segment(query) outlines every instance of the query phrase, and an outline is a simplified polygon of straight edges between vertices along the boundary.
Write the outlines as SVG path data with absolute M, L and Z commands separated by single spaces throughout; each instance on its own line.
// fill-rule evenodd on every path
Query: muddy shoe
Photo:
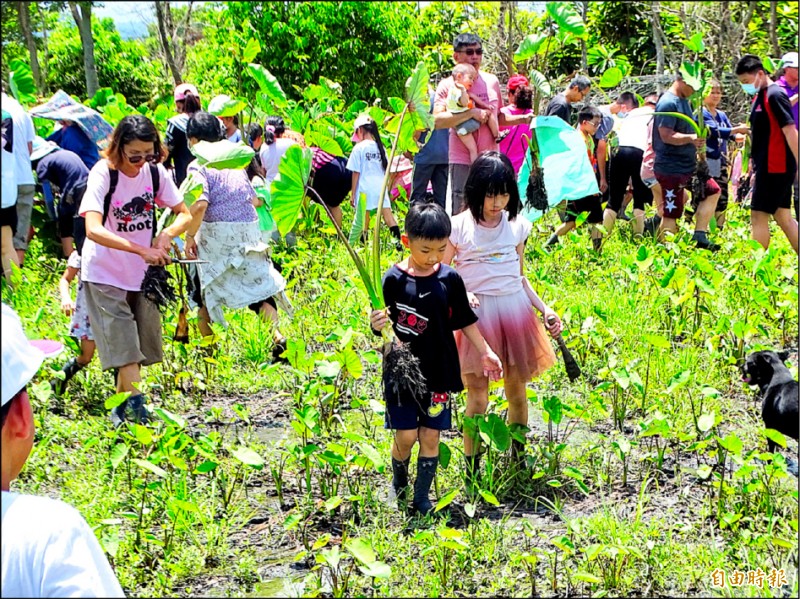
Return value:
M 151 420 L 151 416 L 145 405 L 146 396 L 139 394 L 128 398 L 127 403 L 127 407 L 130 420 L 138 424 L 145 424 Z

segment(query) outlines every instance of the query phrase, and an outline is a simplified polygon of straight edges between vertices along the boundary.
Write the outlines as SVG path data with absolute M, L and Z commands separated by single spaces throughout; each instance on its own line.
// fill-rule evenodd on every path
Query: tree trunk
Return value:
M 74 19 L 78 27 L 83 48 L 85 73 L 87 96 L 91 99 L 99 89 L 99 84 L 94 53 L 94 43 L 92 33 L 92 27 L 91 2 L 81 2 L 69 1 L 68 3 Z
M 780 57 L 781 53 L 777 35 L 777 2 L 770 2 L 770 22 L 769 26 L 770 41 L 773 57 Z
M 19 1 L 17 4 L 19 25 L 22 31 L 30 57 L 30 62 L 32 73 L 37 90 L 41 92 L 43 88 L 42 76 L 38 58 L 38 53 L 34 37 L 32 32 L 29 8 L 30 2 Z
M 586 40 L 584 37 L 581 41 L 581 72 L 588 74 L 588 64 L 587 51 Z M 588 0 L 582 0 L 581 5 L 581 16 L 585 24 L 588 11 Z
M 172 51 L 172 43 L 171 39 L 173 31 L 172 25 L 171 12 L 167 2 L 161 1 L 156 1 L 155 4 L 159 37 L 160 41 L 167 65 L 171 73 L 176 86 L 182 83 L 181 73 L 175 62 Z
M 45 15 L 42 10 L 41 2 L 37 2 L 36 5 L 38 14 L 41 21 L 43 41 L 43 61 L 42 86 L 39 91 L 43 95 L 47 95 L 49 91 L 48 79 L 47 76 L 49 72 L 49 53 L 48 38 L 47 23 Z
M 652 27 L 653 37 L 656 53 L 656 75 L 660 76 L 664 74 L 664 65 L 665 67 L 664 52 L 660 21 L 660 10 L 658 0 L 652 3 L 650 18 Z M 663 85 L 659 80 L 657 84 L 657 89 L 659 93 L 663 91 Z

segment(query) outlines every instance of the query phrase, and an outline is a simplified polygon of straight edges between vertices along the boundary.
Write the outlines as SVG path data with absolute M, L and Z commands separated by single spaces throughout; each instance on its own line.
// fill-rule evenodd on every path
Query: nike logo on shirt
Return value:
M 420 293 L 419 296 L 420 299 L 425 297 L 431 293 L 432 292 L 427 292 L 425 293 Z

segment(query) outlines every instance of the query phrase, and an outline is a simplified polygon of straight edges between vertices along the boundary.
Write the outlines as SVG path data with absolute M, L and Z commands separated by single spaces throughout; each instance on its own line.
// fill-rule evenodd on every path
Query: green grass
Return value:
M 786 474 L 785 457 L 768 455 L 758 408 L 736 370 L 736 361 L 754 348 L 797 347 L 797 258 L 776 228 L 768 253 L 749 240 L 747 213 L 733 204 L 725 230 L 715 235 L 724 248 L 715 255 L 693 249 L 685 232 L 668 244 L 634 243 L 625 222 L 619 222 L 601 257 L 593 255 L 586 230 L 573 234 L 550 255 L 541 250 L 554 216 L 536 223 L 526 252 L 526 270 L 535 289 L 563 316 L 566 340 L 587 376 L 570 385 L 560 363 L 530 386 L 530 429 L 524 470 L 511 472 L 508 453 L 489 449 L 477 499 L 464 492 L 460 434 L 455 431 L 443 437 L 452 459 L 437 477 L 434 496 L 444 507 L 436 519 L 410 522 L 388 503 L 390 434 L 382 428 L 379 358 L 367 324 L 368 302 L 354 269 L 330 227 L 308 216 L 301 223 L 297 251 L 276 250 L 297 315 L 281 327 L 290 341 L 291 366 L 269 364 L 270 333 L 250 311 L 229 312 L 215 348 L 202 347 L 195 328 L 189 347 L 171 342 L 177 314 L 165 314 L 165 363 L 145 369 L 144 385 L 157 407 L 167 410 L 155 425 L 114 433 L 102 403 L 113 393 L 111 376 L 101 373 L 97 361 L 73 380 L 64 399 L 51 398 L 46 380 L 61 362 L 51 361 L 33 386 L 38 443 L 13 489 L 58 497 L 76 506 L 94 527 L 128 595 L 233 595 L 301 592 L 306 595 L 443 596 L 603 595 L 784 596 L 780 588 L 741 586 L 712 587 L 712 571 L 785 569 L 789 593 L 797 595 L 797 480 Z M 18 310 L 30 337 L 64 337 L 69 322 L 59 311 L 57 282 L 64 265 L 54 258 L 54 245 L 36 239 L 15 291 L 4 288 L 3 299 Z M 499 387 L 492 390 L 489 413 L 504 417 L 505 404 Z M 498 426 L 485 439 L 501 447 L 504 435 L 521 434 Z M 384 266 L 395 256 L 386 235 Z M 461 397 L 455 422 L 465 424 Z

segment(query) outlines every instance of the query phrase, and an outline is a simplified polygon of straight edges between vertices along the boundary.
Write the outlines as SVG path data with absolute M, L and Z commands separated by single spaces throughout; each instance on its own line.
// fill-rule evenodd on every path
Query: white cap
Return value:
M 3 303 L 2 310 L 2 405 L 6 404 L 29 383 L 38 371 L 45 359 L 57 355 L 64 348 L 60 343 L 49 341 L 29 341 L 25 334 L 19 317 L 12 308 Z
M 39 136 L 35 136 L 32 145 L 32 152 L 30 157 L 31 161 L 36 161 L 48 154 L 60 148 L 58 145 Z
M 374 121 L 369 114 L 364 113 L 358 116 L 355 121 L 353 126 L 354 130 L 360 127 L 368 124 Z
M 785 54 L 782 58 L 782 67 L 791 67 L 798 68 L 798 52 L 790 52 Z

